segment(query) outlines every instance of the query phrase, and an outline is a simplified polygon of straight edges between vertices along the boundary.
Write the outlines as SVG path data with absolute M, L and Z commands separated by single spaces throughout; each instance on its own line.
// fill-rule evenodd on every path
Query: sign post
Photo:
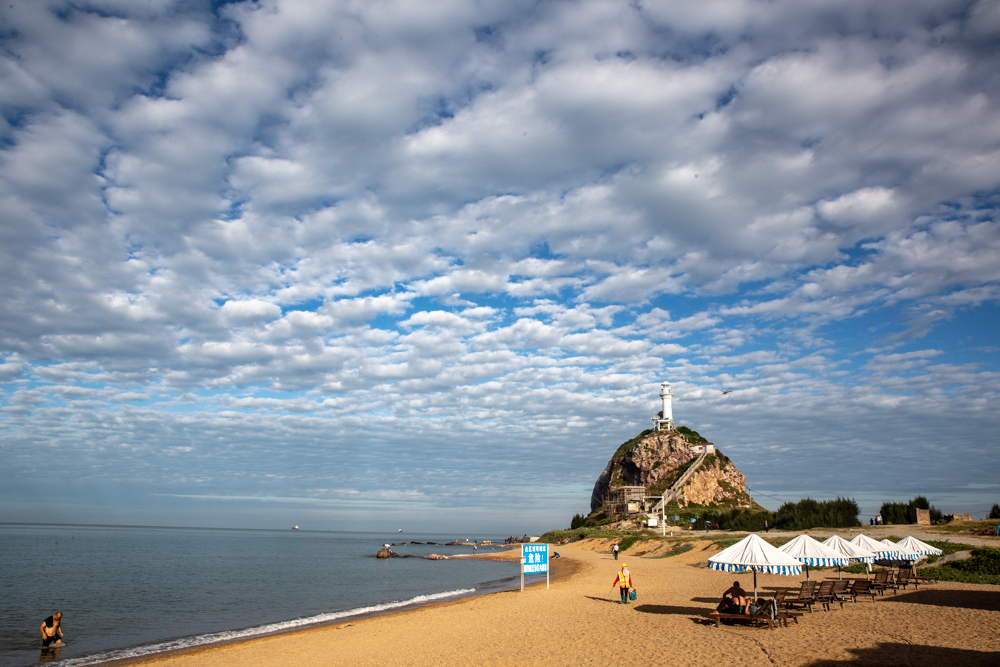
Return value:
M 549 544 L 522 544 L 521 571 L 521 587 L 522 593 L 524 586 L 524 573 L 540 573 L 544 572 L 546 576 L 547 589 L 549 589 L 548 545 Z

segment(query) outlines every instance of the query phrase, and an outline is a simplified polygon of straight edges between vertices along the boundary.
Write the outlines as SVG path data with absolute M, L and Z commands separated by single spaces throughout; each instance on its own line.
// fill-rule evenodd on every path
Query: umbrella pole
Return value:
M 753 572 L 754 586 L 754 598 L 756 602 L 757 594 L 757 572 L 754 568 Z

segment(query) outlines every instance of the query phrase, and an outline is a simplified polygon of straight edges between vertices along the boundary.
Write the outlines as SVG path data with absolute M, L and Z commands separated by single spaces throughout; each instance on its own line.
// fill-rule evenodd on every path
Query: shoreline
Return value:
M 905 664 L 911 667 L 977 667 L 998 664 L 1000 640 L 992 629 L 1000 626 L 1000 599 L 997 586 L 947 582 L 884 595 L 802 615 L 798 624 L 772 630 L 736 624 L 717 627 L 707 617 L 735 577 L 747 588 L 753 579 L 749 574 L 721 573 L 704 567 L 713 545 L 708 540 L 693 544 L 692 549 L 667 557 L 638 549 L 626 552 L 616 562 L 602 540 L 558 547 L 563 557 L 553 563 L 559 571 L 549 591 L 535 582 L 518 595 L 516 589 L 443 601 L 403 610 L 232 642 L 146 656 L 126 662 L 161 667 L 336 667 L 455 664 L 511 665 L 529 662 L 545 665 L 682 664 L 692 667 L 717 667 L 738 657 L 742 667 L 843 667 Z M 610 587 L 617 568 L 625 563 L 631 571 L 639 599 L 624 606 Z M 758 575 L 760 590 L 797 589 L 802 576 Z M 627 645 L 617 640 L 627 631 Z
M 384 610 L 361 612 L 329 621 L 319 621 L 315 623 L 248 636 L 216 641 L 194 646 L 165 650 L 145 655 L 88 663 L 87 667 L 102 667 L 134 665 L 144 665 L 167 660 L 193 656 L 269 639 L 285 638 L 330 630 L 338 630 L 386 618 L 401 617 L 423 611 L 468 603 L 474 600 L 493 596 L 520 592 L 519 584 L 512 588 L 476 590 L 441 599 L 415 602 Z M 579 560 L 562 556 L 551 561 L 550 581 L 565 581 L 579 573 L 582 564 Z M 486 554 L 464 554 L 448 556 L 448 560 L 461 558 L 502 562 L 514 562 L 520 559 L 520 550 L 513 547 Z M 535 588 L 545 583 L 544 579 L 525 584 L 525 591 Z M 63 662 L 85 659 L 87 656 L 80 656 Z M 255 627 L 263 627 L 269 624 L 263 624 Z

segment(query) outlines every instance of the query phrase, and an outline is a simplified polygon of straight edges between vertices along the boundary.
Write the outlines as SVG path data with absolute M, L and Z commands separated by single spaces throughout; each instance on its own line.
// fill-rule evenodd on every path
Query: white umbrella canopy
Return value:
M 897 546 L 893 543 L 892 547 L 888 547 L 883 543 L 868 537 L 863 534 L 859 534 L 848 543 L 861 547 L 873 553 L 877 559 L 896 560 L 900 552 Z
M 862 562 L 871 565 L 875 560 L 875 554 L 869 550 L 851 543 L 845 540 L 838 535 L 834 535 L 823 542 L 824 545 L 834 551 L 838 552 L 850 561 L 857 562 Z M 838 567 L 838 577 L 842 579 L 842 573 L 840 567 Z
M 708 567 L 715 570 L 729 572 L 745 572 L 752 569 L 754 576 L 754 597 L 756 598 L 757 583 L 756 578 L 757 572 L 786 575 L 794 575 L 801 574 L 801 566 L 798 561 L 780 551 L 755 534 L 751 534 L 742 540 L 708 559 Z
M 847 558 L 829 548 L 807 535 L 803 534 L 798 536 L 778 549 L 801 563 L 805 567 L 806 577 L 808 581 L 808 566 L 820 566 L 845 565 L 849 562 Z
M 934 555 L 939 556 L 943 554 L 942 550 L 925 543 L 911 536 L 908 536 L 896 544 L 897 546 L 921 555 Z
M 922 555 L 887 539 L 885 539 L 880 542 L 890 549 L 894 549 L 897 555 L 890 560 L 905 560 L 912 561 L 919 560 L 922 556 Z
M 871 551 L 862 547 L 847 541 L 838 535 L 834 535 L 823 542 L 824 545 L 832 550 L 837 552 L 851 561 L 858 562 L 870 563 L 874 562 L 876 555 Z

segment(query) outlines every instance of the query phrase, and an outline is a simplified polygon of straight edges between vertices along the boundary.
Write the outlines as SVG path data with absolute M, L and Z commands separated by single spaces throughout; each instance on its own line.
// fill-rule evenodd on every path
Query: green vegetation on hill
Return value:
M 614 453 L 612 460 L 619 459 L 623 457 L 626 453 L 630 451 L 648 435 L 653 432 L 653 429 L 646 429 L 635 437 L 621 444 Z
M 675 430 L 683 436 L 685 440 L 692 444 L 707 443 L 708 441 L 697 432 L 685 426 L 678 426 Z

